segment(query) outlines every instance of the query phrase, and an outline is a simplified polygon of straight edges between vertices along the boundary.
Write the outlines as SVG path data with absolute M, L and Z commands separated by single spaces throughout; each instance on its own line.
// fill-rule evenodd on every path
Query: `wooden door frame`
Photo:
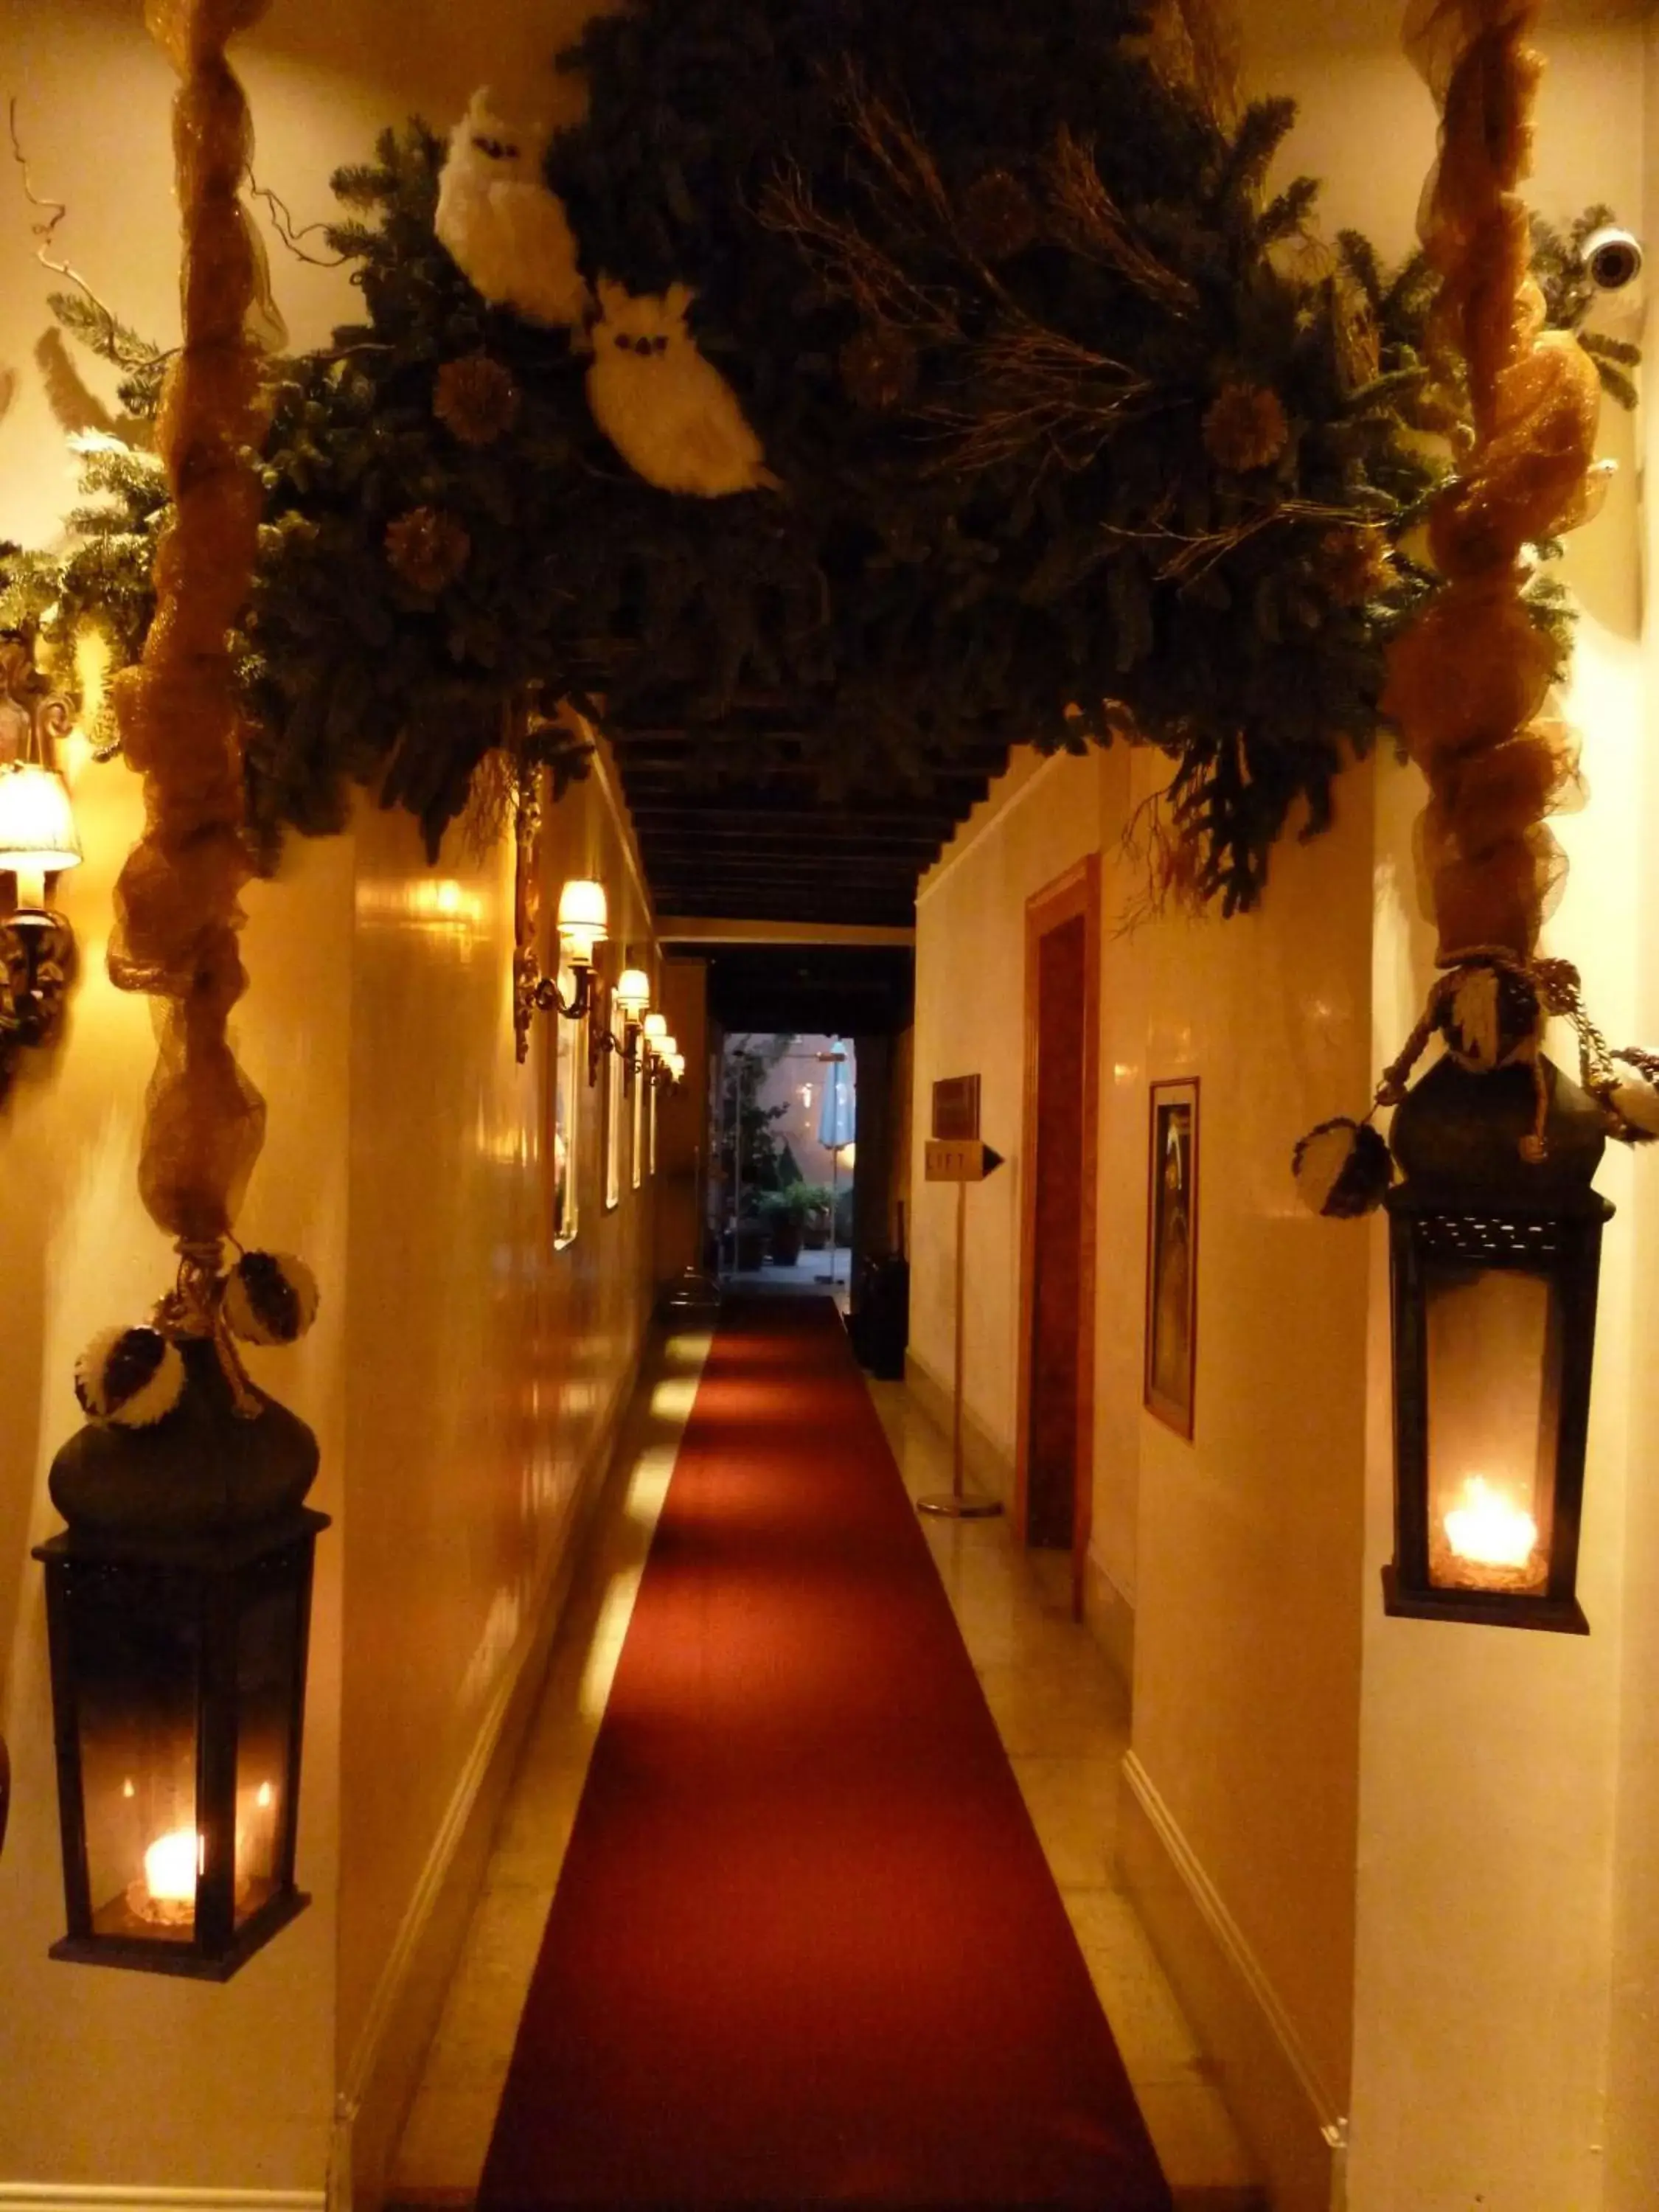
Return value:
M 1088 1544 L 1091 1534 L 1093 1490 L 1099 1053 L 1100 856 L 1091 853 L 1025 901 L 1024 1046 L 1018 1412 L 1014 1518 L 1018 1541 L 1029 1541 L 1029 1476 L 1036 1226 L 1036 1174 L 1041 942 L 1053 930 L 1080 916 L 1084 925 L 1082 1153 L 1079 1265 L 1078 1395 L 1073 1541 L 1073 1613 L 1082 1618 Z

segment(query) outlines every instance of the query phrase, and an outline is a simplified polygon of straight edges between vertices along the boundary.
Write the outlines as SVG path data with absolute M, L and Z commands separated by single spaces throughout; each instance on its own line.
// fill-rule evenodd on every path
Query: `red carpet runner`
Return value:
M 1166 2212 L 1170 2202 L 1063 1909 L 874 1412 L 829 1301 L 728 1300 L 688 1425 L 598 1741 L 523 2020 L 480 2195 L 487 2212 L 557 2206 L 1091 2206 L 1107 2212 Z

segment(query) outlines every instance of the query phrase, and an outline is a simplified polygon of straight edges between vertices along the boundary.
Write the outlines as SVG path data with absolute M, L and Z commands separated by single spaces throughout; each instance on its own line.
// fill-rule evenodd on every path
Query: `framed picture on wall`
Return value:
M 578 1228 L 578 1135 L 586 1039 L 584 1024 L 557 1018 L 550 1024 L 555 1034 L 552 1074 L 553 1229 L 556 1249 L 572 1243 Z M 558 988 L 568 998 L 576 987 L 574 972 L 567 966 L 560 969 Z
M 607 1000 L 606 1022 L 613 1048 L 605 1055 L 605 1204 L 607 1212 L 619 1206 L 622 1189 L 622 1150 L 624 1133 L 623 1042 L 618 1013 L 613 1001 Z
M 641 1072 L 635 1071 L 629 1078 L 632 1112 L 630 1149 L 630 1186 L 636 1190 L 641 1186 L 645 1153 L 645 1102 L 647 1091 L 651 1088 Z
M 1146 1408 L 1185 1438 L 1194 1431 L 1197 1289 L 1199 1084 L 1196 1078 L 1151 1085 L 1144 1400 Z

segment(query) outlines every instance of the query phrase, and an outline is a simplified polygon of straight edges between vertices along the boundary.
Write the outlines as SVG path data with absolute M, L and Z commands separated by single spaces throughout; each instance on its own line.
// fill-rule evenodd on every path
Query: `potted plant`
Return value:
M 802 1249 L 805 1212 L 801 1195 L 809 1187 L 797 1182 L 784 1189 L 762 1194 L 760 1207 L 768 1230 L 769 1257 L 778 1266 L 794 1266 Z
M 799 1200 L 802 1209 L 802 1232 L 805 1249 L 810 1251 L 822 1250 L 828 1243 L 830 1218 L 831 1194 L 827 1185 L 804 1182 L 799 1188 Z

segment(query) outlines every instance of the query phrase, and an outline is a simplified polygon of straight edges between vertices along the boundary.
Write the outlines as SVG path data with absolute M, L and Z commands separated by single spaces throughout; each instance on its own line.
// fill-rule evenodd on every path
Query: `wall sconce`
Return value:
M 71 726 L 69 702 L 51 692 L 34 668 L 29 643 L 13 636 L 0 641 L 0 869 L 15 877 L 15 909 L 0 923 L 0 1090 L 3 1085 L 13 1048 L 47 1042 L 56 1031 L 74 952 L 74 937 L 67 919 L 46 906 L 46 878 L 81 864 L 82 854 L 68 793 L 50 757 L 53 742 Z
M 145 1427 L 92 1422 L 58 1454 L 50 1486 L 69 1528 L 34 1551 L 45 1565 L 68 1935 L 52 1949 L 53 1958 L 223 1981 L 308 1904 L 294 1879 L 313 1553 L 326 1517 L 300 1504 L 317 1468 L 316 1439 L 295 1414 L 267 1399 L 256 1422 L 239 1415 L 213 1339 L 182 1344 L 188 1388 L 177 1409 Z
M 1410 1091 L 1395 1112 L 1389 1143 L 1407 1179 L 1389 1194 L 1393 1289 L 1396 1558 L 1382 1572 L 1386 1611 L 1398 1614 L 1585 1633 L 1589 1627 L 1575 1591 L 1602 1226 L 1613 1208 L 1589 1187 L 1604 1146 L 1607 1121 L 1599 1106 L 1546 1059 L 1538 1062 L 1549 1099 L 1542 1159 L 1529 1164 L 1520 1147 L 1533 1131 L 1536 1094 L 1529 1066 L 1472 1074 L 1447 1056 Z
M 624 1091 L 630 1091 L 635 1079 L 644 1065 L 646 1052 L 643 1027 L 649 1005 L 650 986 L 648 976 L 641 969 L 631 968 L 625 969 L 614 987 L 611 997 L 624 1014 L 625 1031 L 623 1045 Z M 605 1041 L 611 1049 L 618 1049 L 608 1031 Z
M 590 879 L 568 879 L 562 887 L 556 917 L 562 962 L 574 971 L 574 987 L 567 1000 L 556 978 L 541 975 L 532 944 L 526 944 L 521 926 L 520 949 L 515 956 L 514 1024 L 519 1040 L 518 1059 L 524 1060 L 531 1018 L 537 1010 L 579 1022 L 595 1012 L 594 959 L 596 947 L 608 939 L 608 902 L 603 884 Z M 526 906 L 526 852 L 533 867 L 533 845 L 520 830 L 520 909 Z M 590 1077 L 592 1080 L 593 1048 L 590 1038 Z

